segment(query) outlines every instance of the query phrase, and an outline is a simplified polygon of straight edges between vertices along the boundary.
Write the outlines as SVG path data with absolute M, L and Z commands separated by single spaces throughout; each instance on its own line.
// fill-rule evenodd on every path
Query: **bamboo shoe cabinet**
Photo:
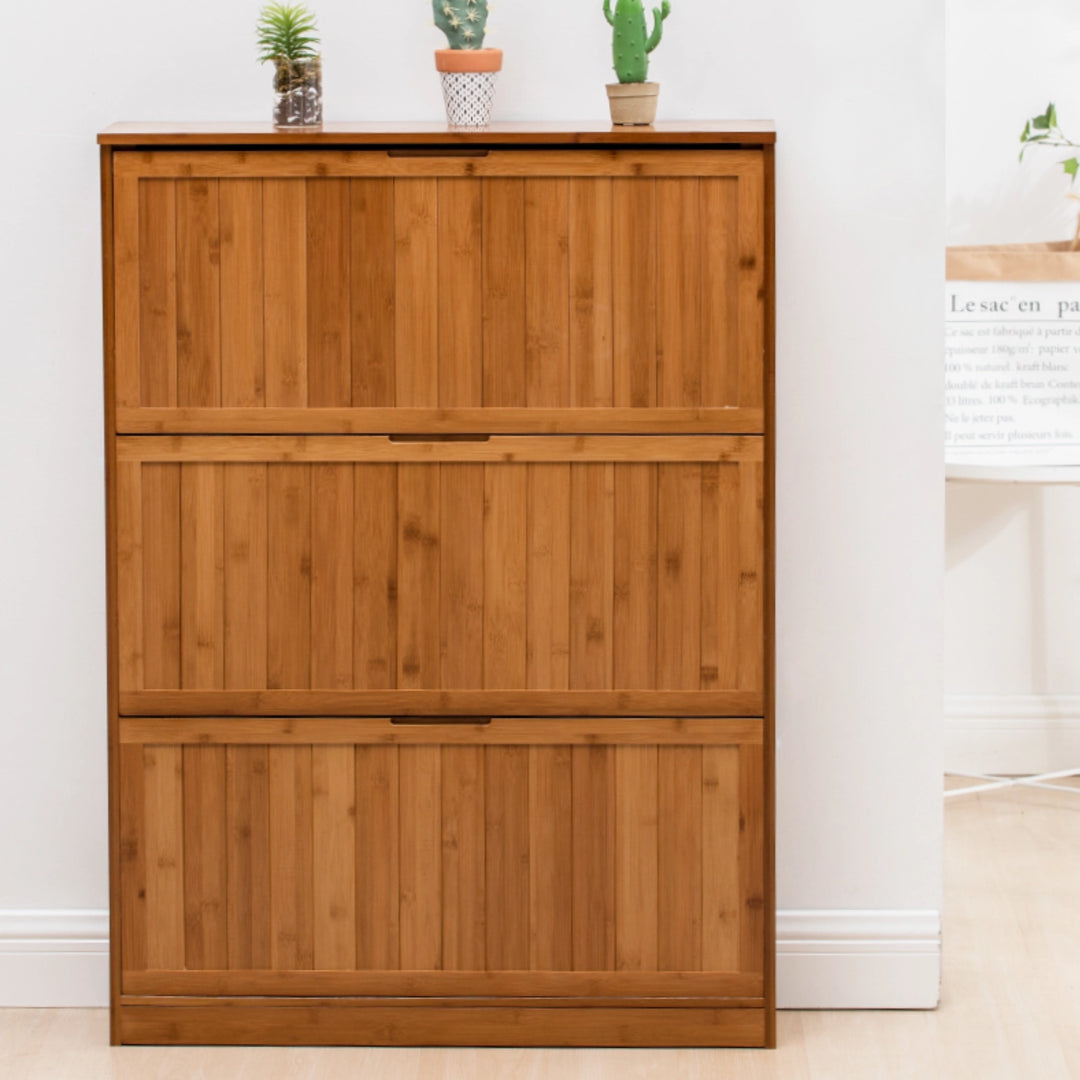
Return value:
M 774 1043 L 772 833 L 772 129 L 719 124 L 641 129 L 495 127 L 481 132 L 329 126 L 318 132 L 117 126 L 101 135 L 104 221 L 113 1041 L 128 1043 L 222 1043 L 761 1046 Z

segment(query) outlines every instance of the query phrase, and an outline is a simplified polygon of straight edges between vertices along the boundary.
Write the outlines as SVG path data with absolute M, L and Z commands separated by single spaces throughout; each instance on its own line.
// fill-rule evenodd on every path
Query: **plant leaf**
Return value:
M 1075 157 L 1062 161 L 1061 163 L 1065 172 L 1074 181 L 1080 169 L 1080 161 Z

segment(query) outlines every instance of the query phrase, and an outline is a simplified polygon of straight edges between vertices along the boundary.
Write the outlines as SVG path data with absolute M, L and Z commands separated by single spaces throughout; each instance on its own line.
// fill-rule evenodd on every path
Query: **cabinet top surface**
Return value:
M 439 123 L 327 123 L 316 129 L 279 129 L 266 122 L 196 123 L 130 122 L 114 124 L 97 135 L 99 144 L 118 147 L 241 145 L 280 147 L 291 146 L 422 144 L 548 145 L 613 144 L 670 146 L 727 144 L 762 145 L 775 143 L 775 127 L 772 121 L 754 120 L 704 121 L 667 121 L 650 126 L 614 126 L 603 122 L 496 123 L 482 129 L 453 129 Z

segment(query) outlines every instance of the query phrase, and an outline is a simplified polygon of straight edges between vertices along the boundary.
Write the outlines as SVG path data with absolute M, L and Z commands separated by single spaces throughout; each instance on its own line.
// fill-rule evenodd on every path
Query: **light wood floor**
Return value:
M 935 1012 L 784 1012 L 779 1019 L 780 1048 L 775 1051 L 484 1050 L 108 1048 L 106 1012 L 99 1010 L 0 1010 L 0 1077 L 4 1080 L 276 1080 L 576 1080 L 878 1080 L 1077 1080 L 1080 1076 L 1080 795 L 1013 789 L 951 800 L 946 809 L 945 969 L 942 1006 Z

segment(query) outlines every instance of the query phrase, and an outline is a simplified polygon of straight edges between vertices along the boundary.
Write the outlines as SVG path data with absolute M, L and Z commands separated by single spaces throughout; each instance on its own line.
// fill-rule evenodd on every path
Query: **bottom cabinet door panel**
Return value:
M 494 718 L 489 721 L 402 723 L 385 719 L 132 718 L 121 722 L 121 930 L 123 993 L 130 995 L 211 995 L 495 997 L 762 998 L 765 978 L 765 812 L 762 723 L 759 719 Z

